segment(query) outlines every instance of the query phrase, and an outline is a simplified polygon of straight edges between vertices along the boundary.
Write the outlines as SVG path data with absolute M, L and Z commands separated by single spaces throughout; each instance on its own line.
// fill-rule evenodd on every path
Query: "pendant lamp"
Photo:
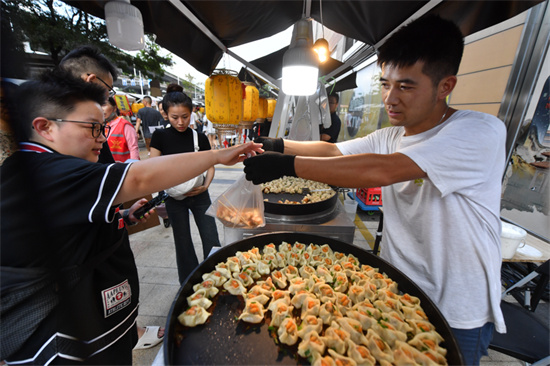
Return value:
M 113 45 L 119 48 L 130 51 L 143 50 L 145 45 L 143 19 L 139 9 L 131 4 L 129 0 L 113 0 L 106 3 L 104 8 L 106 25 L 109 41 Z
M 305 96 L 314 94 L 316 90 L 319 70 L 318 67 L 318 59 L 312 47 L 312 20 L 303 18 L 294 25 L 292 39 L 289 48 L 285 53 L 283 57 L 282 80 L 282 90 L 286 95 Z
M 329 56 L 329 45 L 326 39 L 322 38 L 319 38 L 315 43 L 313 48 L 316 53 L 317 53 L 318 57 L 320 63 L 325 63 Z

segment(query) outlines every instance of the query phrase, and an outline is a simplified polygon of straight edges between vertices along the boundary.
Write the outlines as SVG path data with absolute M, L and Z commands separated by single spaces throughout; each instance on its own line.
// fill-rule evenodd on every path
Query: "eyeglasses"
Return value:
M 107 125 L 106 123 L 92 122 L 76 121 L 72 120 L 56 119 L 51 119 L 51 121 L 58 122 L 64 122 L 79 123 L 93 125 L 88 128 L 91 128 L 93 138 L 97 138 L 102 134 L 104 135 L 103 136 L 107 138 L 110 134 L 111 126 Z
M 116 95 L 116 91 L 109 85 L 104 81 L 96 75 L 96 79 L 97 79 L 107 87 L 109 91 L 109 97 L 114 97 Z M 87 74 L 88 76 L 91 74 Z

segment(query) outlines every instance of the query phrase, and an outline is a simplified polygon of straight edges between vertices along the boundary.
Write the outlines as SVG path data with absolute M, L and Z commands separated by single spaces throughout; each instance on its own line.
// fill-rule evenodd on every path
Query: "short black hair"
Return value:
M 336 93 L 332 94 L 330 94 L 328 95 L 328 99 L 333 98 L 335 98 L 337 103 L 339 102 L 339 95 Z
M 420 61 L 424 63 L 423 72 L 432 79 L 435 86 L 445 77 L 457 74 L 461 61 L 464 48 L 464 42 L 462 33 L 457 25 L 436 15 L 426 15 L 402 27 L 377 49 L 379 66 L 390 65 L 401 67 L 411 66 Z
M 172 92 L 168 93 L 163 97 L 162 106 L 163 109 L 167 114 L 170 107 L 178 105 L 182 105 L 188 108 L 190 112 L 193 112 L 193 103 L 191 98 L 184 93 L 175 91 L 177 92 Z
M 18 88 L 16 100 L 17 106 L 16 110 L 17 114 L 13 128 L 16 130 L 16 135 L 19 141 L 27 141 L 31 136 L 32 126 L 32 122 L 35 118 L 42 117 L 50 119 L 63 118 L 74 110 L 77 103 L 88 101 L 92 101 L 102 105 L 105 103 L 106 99 L 104 88 L 97 84 L 84 82 L 82 79 L 74 77 L 71 73 L 65 70 L 57 69 L 42 74 L 40 79 L 26 82 Z
M 71 72 L 76 78 L 85 73 L 104 74 L 110 73 L 114 81 L 116 81 L 118 77 L 118 72 L 116 68 L 106 56 L 102 54 L 98 48 L 90 45 L 84 45 L 70 51 L 60 62 L 59 66 Z

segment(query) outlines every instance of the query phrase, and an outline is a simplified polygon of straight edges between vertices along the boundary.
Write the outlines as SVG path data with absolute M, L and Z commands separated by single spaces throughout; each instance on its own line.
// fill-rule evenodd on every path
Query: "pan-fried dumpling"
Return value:
M 406 320 L 407 319 L 428 320 L 428 318 L 422 309 L 418 308 L 412 308 L 405 306 L 401 308 L 401 310 Z
M 270 244 L 265 245 L 263 249 L 263 253 L 266 254 L 272 254 L 277 252 L 277 249 L 274 243 L 270 243 Z
M 290 284 L 288 289 L 291 294 L 295 294 L 303 290 L 309 291 L 311 287 L 313 287 L 309 280 L 302 279 L 301 277 L 297 277 L 290 280 Z
M 389 312 L 391 313 L 384 313 L 382 316 L 385 320 L 386 321 L 390 323 L 394 328 L 404 333 L 412 332 L 413 328 L 406 322 L 401 314 L 403 313 L 393 312 Z
M 299 274 L 298 270 L 295 266 L 291 265 L 286 266 L 288 267 L 283 268 L 282 273 L 286 276 L 288 280 L 291 280 L 299 276 Z
M 270 304 L 269 305 L 268 310 L 272 311 L 276 308 L 276 304 L 281 302 L 287 305 L 291 305 L 290 293 L 287 291 L 279 290 L 275 290 L 272 294 L 272 300 Z
M 369 316 L 371 316 L 378 320 L 379 319 L 381 318 L 382 314 L 379 310 L 374 307 L 370 301 L 366 300 L 356 304 L 351 309 L 356 310 Z
M 365 344 L 369 350 L 372 355 L 380 362 L 384 360 L 390 363 L 394 362 L 394 359 L 392 351 L 388 344 L 384 341 L 382 339 L 378 334 L 371 329 L 367 330 L 366 340 L 367 340 Z
M 311 366 L 337 366 L 336 363 L 333 358 L 329 356 L 326 356 L 322 357 L 321 355 L 317 355 L 315 356 Z
M 202 276 L 203 280 L 212 280 L 214 284 L 216 287 L 220 286 L 227 281 L 228 278 L 223 275 L 221 271 L 216 270 L 209 273 L 203 274 Z
M 435 328 L 430 322 L 426 320 L 414 319 L 407 319 L 406 321 L 413 329 L 413 334 L 417 334 L 421 333 L 428 332 L 435 330 Z
M 258 284 L 254 285 L 248 292 L 251 292 L 255 294 L 260 295 L 261 294 L 267 296 L 269 299 L 272 295 L 272 291 L 266 289 L 260 285 Z
M 310 255 L 314 255 L 319 253 L 320 249 L 320 246 L 312 243 L 311 243 L 307 246 L 306 251 L 306 253 L 309 253 Z
M 299 254 L 294 252 L 292 252 L 288 254 L 287 259 L 287 264 L 290 265 L 298 267 L 307 264 L 307 259 L 303 254 Z
M 261 255 L 260 250 L 256 247 L 251 248 L 248 252 L 252 257 L 253 261 L 256 262 L 260 260 L 261 259 Z
M 233 274 L 234 278 L 243 284 L 243 287 L 247 287 L 254 283 L 254 279 L 246 272 L 242 272 L 238 273 L 235 273 Z
M 323 324 L 320 318 L 318 318 L 314 315 L 310 315 L 305 317 L 300 324 L 298 328 L 298 335 L 302 338 L 304 338 L 309 332 L 314 331 L 318 333 L 322 331 Z
M 303 266 L 299 268 L 299 272 L 302 277 L 305 278 L 311 278 L 312 276 L 316 276 L 316 273 L 314 268 L 308 265 L 303 265 Z
M 336 304 L 338 308 L 343 315 L 346 315 L 347 310 L 351 308 L 353 304 L 351 300 L 346 294 L 336 292 L 337 299 L 336 300 Z
M 271 277 L 269 277 L 264 281 L 257 281 L 257 285 L 262 286 L 260 287 L 264 290 L 264 294 L 271 296 L 271 295 L 276 289 L 272 281 Z
M 274 326 L 279 327 L 284 319 L 288 317 L 292 317 L 292 312 L 294 308 L 294 307 L 284 303 L 284 302 L 280 301 L 276 302 L 273 308 L 272 313 L 272 319 L 270 323 L 270 326 Z
M 369 276 L 362 272 L 358 271 L 355 272 L 350 275 L 350 279 L 352 283 L 356 283 L 360 281 L 367 280 L 370 278 Z
M 195 305 L 197 305 L 204 308 L 204 309 L 208 309 L 212 304 L 212 301 L 208 299 L 208 297 L 206 294 L 206 290 L 204 289 L 200 289 L 187 298 L 188 305 L 191 307 Z
M 282 252 L 277 252 L 275 256 L 276 258 L 277 268 L 282 268 L 286 266 L 287 265 L 286 260 L 286 254 Z
M 243 286 L 242 282 L 238 281 L 235 279 L 231 279 L 223 284 L 224 289 L 225 289 L 231 294 L 236 296 L 237 295 L 242 295 L 246 292 L 246 288 Z
M 338 353 L 331 349 L 329 349 L 328 352 L 330 356 L 332 356 L 338 366 L 357 366 L 357 363 L 352 359 L 348 357 L 342 355 Z
M 239 316 L 239 320 L 242 320 L 249 323 L 259 323 L 263 320 L 265 311 L 262 304 L 254 300 L 250 300 L 245 302 L 245 307 L 242 314 Z
M 278 261 L 275 254 L 273 253 L 267 253 L 262 256 L 262 262 L 264 262 L 269 265 L 270 269 L 272 270 L 276 268 L 277 268 L 278 262 Z
M 366 274 L 367 276 L 372 277 L 374 273 L 378 273 L 379 269 L 366 264 L 362 264 L 360 267 L 362 272 Z
M 358 345 L 348 339 L 347 343 L 348 347 L 347 355 L 356 362 L 358 366 L 373 366 L 376 364 L 376 360 L 371 354 L 367 347 L 363 345 Z
M 387 288 L 383 289 L 380 289 L 377 291 L 378 299 L 382 301 L 385 301 L 389 299 L 395 300 L 399 300 L 399 298 L 400 296 L 391 291 Z
M 286 288 L 287 284 L 287 280 L 286 276 L 280 271 L 278 270 L 271 272 L 271 276 L 273 280 L 277 287 L 282 289 Z
M 291 302 L 295 307 L 296 308 L 302 308 L 302 305 L 310 299 L 315 299 L 315 297 L 309 292 L 305 290 L 302 290 L 297 293 L 291 298 Z
M 373 305 L 377 308 L 382 312 L 385 313 L 393 311 L 397 311 L 399 312 L 402 306 L 400 302 L 397 300 L 388 298 L 384 301 L 380 300 L 373 301 Z
M 253 262 L 255 263 L 243 265 L 242 268 L 241 272 L 243 273 L 247 273 L 251 278 L 256 280 L 262 277 L 260 273 L 258 273 L 258 263 L 260 262 Z
M 344 272 L 334 273 L 334 281 L 333 285 L 336 292 L 346 292 L 348 287 L 348 279 L 345 273 Z
M 237 251 L 235 255 L 239 260 L 241 267 L 242 267 L 245 265 L 250 264 L 254 262 L 253 257 L 250 253 L 246 252 Z
M 314 290 L 316 294 L 323 303 L 327 302 L 331 302 L 336 303 L 337 299 L 337 296 L 334 290 L 330 285 L 326 284 L 322 284 L 314 288 Z
M 412 296 L 408 294 L 404 294 L 400 296 L 399 295 L 399 299 L 404 306 L 409 307 L 415 308 L 420 307 L 420 299 L 417 297 Z
M 178 320 L 183 326 L 193 327 L 200 324 L 204 324 L 210 315 L 205 309 L 197 305 L 194 305 L 178 316 Z
M 334 263 L 333 258 L 329 257 L 324 257 L 323 260 L 323 264 L 328 268 L 330 268 Z
M 326 283 L 332 283 L 333 281 L 333 277 L 330 272 L 325 266 L 321 265 L 320 264 L 317 268 L 316 273 L 317 271 L 317 276 L 324 279 Z
M 279 245 L 279 252 L 283 253 L 287 253 L 292 251 L 292 245 L 284 241 Z
M 430 331 L 432 332 L 420 333 L 415 335 L 413 339 L 407 342 L 416 348 L 421 351 L 430 350 L 438 353 L 442 355 L 442 356 L 446 356 L 447 350 L 439 346 L 440 343 L 444 341 L 440 334 L 435 331 Z
M 406 342 L 407 338 L 406 334 L 398 330 L 392 325 L 383 318 L 379 320 L 379 325 L 375 330 L 392 348 L 396 341 Z
M 359 321 L 363 329 L 367 329 L 378 326 L 378 322 L 377 319 L 372 316 L 370 316 L 366 313 L 361 310 L 360 311 L 351 309 L 353 310 L 348 310 L 345 315 L 349 318 Z
M 309 260 L 309 264 L 314 267 L 318 267 L 319 265 L 323 265 L 323 263 L 324 257 L 319 254 L 313 254 Z
M 350 338 L 350 335 L 344 330 L 340 329 L 340 327 L 337 323 L 333 322 L 333 324 L 326 329 L 324 335 L 324 339 L 326 344 L 328 348 L 336 350 L 338 353 L 343 354 L 346 350 L 347 346 L 347 342 Z
M 253 300 L 258 302 L 264 305 L 271 299 L 267 296 L 261 291 L 261 287 L 256 285 L 251 289 L 248 293 L 244 294 L 245 301 L 249 301 Z
M 368 281 L 360 281 L 356 284 L 360 286 L 362 286 L 365 290 L 365 294 L 364 292 L 366 299 L 367 299 L 372 302 L 376 300 L 377 300 L 377 289 L 376 285 L 371 282 L 371 280 L 366 280 Z
M 302 254 L 305 250 L 307 245 L 297 242 L 296 241 L 291 250 L 291 251 L 298 254 Z
M 335 257 L 336 262 L 343 262 L 341 261 L 345 260 L 346 256 L 344 253 L 339 253 L 341 252 L 334 251 L 333 254 L 334 259 Z
M 269 275 L 271 272 L 271 268 L 270 264 L 266 261 L 265 260 L 261 260 L 257 262 L 256 261 L 257 267 L 257 273 L 260 275 Z
M 329 257 L 333 257 L 334 255 L 333 251 L 328 244 L 324 244 L 320 246 L 320 250 L 325 256 Z
M 356 320 L 351 318 L 344 317 L 342 318 L 337 318 L 336 321 L 339 326 L 349 334 L 352 341 L 358 344 L 365 344 L 366 340 L 363 333 L 363 329 L 360 322 Z
M 351 277 L 352 274 L 358 271 L 358 267 L 352 263 L 348 261 L 342 261 L 341 264 L 346 275 Z
M 394 363 L 396 365 L 412 365 L 410 364 L 419 365 L 439 365 L 427 355 L 418 350 L 406 343 L 405 342 L 397 341 L 394 350 L 393 349 Z M 446 365 L 447 363 L 444 356 L 441 365 Z
M 282 322 L 277 331 L 278 336 L 281 343 L 286 344 L 292 346 L 297 342 L 298 338 L 298 328 L 294 319 L 292 318 L 285 318 Z
M 241 269 L 239 257 L 234 256 L 233 257 L 229 257 L 226 262 L 226 264 L 229 269 L 232 273 L 236 273 L 240 272 L 240 267 Z
M 212 298 L 216 295 L 219 291 L 217 287 L 215 287 L 214 282 L 211 280 L 207 280 L 193 286 L 193 291 L 197 291 L 200 289 L 204 289 L 206 292 L 207 297 Z
M 329 269 L 333 272 L 344 272 L 343 268 L 340 263 L 336 263 Z
M 312 315 L 317 316 L 319 315 L 320 305 L 321 305 L 319 300 L 315 298 L 311 297 L 309 298 L 303 302 L 301 310 L 301 318 L 303 319 L 307 316 Z
M 231 272 L 229 268 L 226 263 L 222 262 L 220 263 L 218 263 L 215 267 L 215 269 L 223 275 L 223 276 L 227 278 L 231 278 L 232 277 Z
M 319 312 L 319 316 L 322 320 L 324 324 L 330 324 L 335 318 L 344 316 L 341 313 L 334 304 L 333 302 L 329 301 L 320 306 Z
M 365 288 L 362 286 L 355 285 L 351 285 L 348 291 L 348 295 L 353 302 L 355 304 L 359 303 L 365 300 L 366 298 Z
M 316 331 L 311 331 L 305 336 L 298 346 L 298 354 L 304 358 L 308 358 L 313 357 L 314 354 L 323 354 L 325 350 L 325 344 L 323 340 Z

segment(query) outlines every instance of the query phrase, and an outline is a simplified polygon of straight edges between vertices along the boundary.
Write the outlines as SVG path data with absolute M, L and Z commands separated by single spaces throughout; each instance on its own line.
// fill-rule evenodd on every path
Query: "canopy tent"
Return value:
M 426 13 L 436 13 L 459 24 L 465 36 L 503 21 L 524 11 L 543 0 L 492 1 L 447 1 L 435 0 L 429 1 L 407 0 L 368 1 L 348 0 L 322 0 L 322 4 L 315 0 L 270 0 L 266 1 L 232 0 L 211 1 L 207 0 L 141 0 L 132 2 L 142 13 L 145 32 L 155 34 L 157 43 L 185 60 L 197 70 L 208 75 L 214 70 L 225 52 L 230 48 L 277 34 L 291 26 L 306 14 L 321 24 L 321 6 L 323 25 L 334 31 L 372 46 L 370 52 L 394 30 L 412 16 L 420 16 Z M 261 70 L 271 70 L 265 73 L 275 80 L 282 65 L 283 49 L 255 61 Z M 104 19 L 104 6 L 107 0 L 64 0 L 64 2 Z M 331 77 L 343 74 L 354 66 L 347 63 L 325 72 Z

